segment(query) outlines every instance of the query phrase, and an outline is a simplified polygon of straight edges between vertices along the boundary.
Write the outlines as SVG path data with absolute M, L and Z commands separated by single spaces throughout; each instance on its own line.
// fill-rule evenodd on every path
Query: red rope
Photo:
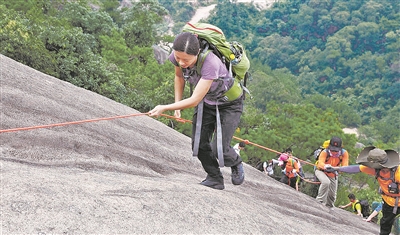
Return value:
M 265 150 L 279 154 L 285 154 L 280 152 L 266 147 L 249 141 L 250 140 L 245 140 L 238 137 L 233 136 L 234 139 L 245 142 L 245 144 L 250 144 Z M 174 119 L 179 122 L 184 123 L 188 122 L 190 123 L 193 121 L 180 118 L 176 118 L 176 117 L 164 114 L 161 114 L 161 115 L 171 119 Z M 297 158 L 295 158 L 302 162 L 306 164 L 308 164 L 312 166 L 316 166 L 316 165 L 307 161 Z
M 45 128 L 49 128 L 59 126 L 64 126 L 69 125 L 80 124 L 84 123 L 101 121 L 106 120 L 110 120 L 124 118 L 132 117 L 135 116 L 146 115 L 149 113 L 140 113 L 138 114 L 133 114 L 118 116 L 101 118 L 85 120 L 68 122 L 51 124 L 47 125 L 36 126 L 26 127 L 16 128 L 10 129 L 6 129 L 0 130 L 0 133 L 13 132 L 19 131 L 36 129 Z
M 43 125 L 17 128 L 7 129 L 0 130 L 0 133 L 14 132 L 21 131 L 37 129 L 45 128 L 49 128 L 53 127 L 80 124 L 92 122 L 96 122 L 100 121 L 117 119 L 126 118 L 137 116 L 147 115 L 150 113 L 139 113 L 137 114 L 133 114 L 117 116 L 101 118 L 92 119 L 77 121 L 68 122 Z M 255 143 L 253 143 L 247 140 L 242 139 L 238 137 L 233 136 L 233 138 L 239 140 L 239 141 L 243 141 L 247 144 L 250 144 L 255 146 L 266 150 L 272 152 L 279 154 L 284 154 L 280 152 Z M 174 119 L 179 122 L 184 123 L 190 123 L 193 121 L 181 118 L 176 118 L 176 117 L 164 114 L 160 115 L 168 118 L 173 119 Z M 314 164 L 308 162 L 300 159 L 298 159 L 298 160 L 303 162 L 314 166 Z M 311 183 L 321 183 L 319 182 L 315 182 L 307 181 L 306 179 L 302 178 L 305 181 Z

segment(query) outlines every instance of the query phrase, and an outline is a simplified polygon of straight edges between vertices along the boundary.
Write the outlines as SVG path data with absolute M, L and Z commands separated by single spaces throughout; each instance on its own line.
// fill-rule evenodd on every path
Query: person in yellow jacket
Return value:
M 352 206 L 352 209 L 354 213 L 355 213 L 359 216 L 363 217 L 361 204 L 358 202 L 360 202 L 355 196 L 353 193 L 350 193 L 348 196 L 348 197 L 350 201 L 349 203 L 343 206 L 340 206 L 338 207 L 344 209 L 350 206 Z
M 290 186 L 296 189 L 296 184 L 297 176 L 300 172 L 299 164 L 298 163 L 293 157 L 291 154 L 292 153 L 288 151 L 282 154 L 281 154 L 278 160 L 283 162 L 278 164 L 283 168 L 284 168 L 282 172 L 283 174 L 280 181 L 281 182 Z
M 398 167 L 400 163 L 399 157 L 399 153 L 393 150 L 382 150 L 373 146 L 371 146 L 363 149 L 357 158 L 356 163 L 361 165 L 353 165 L 345 167 L 332 167 L 332 170 L 349 173 L 355 173 L 362 172 L 376 177 L 380 187 L 381 196 L 383 200 L 382 211 L 383 216 L 380 221 L 380 235 L 389 235 L 396 216 L 400 214 L 400 209 L 397 208 L 400 206 L 400 190 L 399 186 L 400 182 L 400 167 Z
M 336 200 L 337 195 L 338 181 L 338 173 L 332 169 L 332 167 L 343 166 L 348 166 L 349 160 L 349 156 L 347 151 L 342 148 L 342 139 L 338 137 L 332 137 L 330 141 L 329 146 L 320 153 L 318 161 L 317 168 L 315 171 L 315 175 L 321 183 L 319 187 L 318 194 L 316 200 L 321 203 L 330 208 L 333 208 Z M 326 170 L 329 168 L 331 170 Z

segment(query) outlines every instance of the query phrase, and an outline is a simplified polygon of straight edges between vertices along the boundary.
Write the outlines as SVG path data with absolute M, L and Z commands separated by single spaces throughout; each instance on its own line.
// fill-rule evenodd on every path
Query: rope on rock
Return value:
M 102 121 L 118 119 L 133 117 L 138 116 L 148 115 L 150 113 L 138 113 L 136 114 L 132 114 L 116 116 L 100 118 L 90 119 L 78 121 L 74 121 L 61 123 L 57 123 L 45 125 L 41 125 L 35 126 L 25 127 L 6 129 L 0 130 L 0 134 L 5 133 L 23 131 L 37 129 L 57 127 L 62 126 L 82 124 L 85 123 Z M 238 137 L 233 136 L 233 138 L 240 141 L 244 141 L 247 144 L 253 145 L 262 149 L 279 154 L 285 154 L 280 152 L 266 147 L 249 141 L 250 140 L 245 140 Z M 160 115 L 163 116 L 167 118 L 174 119 L 179 122 L 184 123 L 190 123 L 193 121 L 181 118 L 176 118 L 176 117 L 164 114 Z M 302 162 L 310 165 L 314 166 L 316 165 L 298 158 L 295 158 Z M 299 177 L 306 182 L 317 184 L 321 183 L 307 180 L 305 178 Z
M 14 132 L 21 131 L 37 129 L 45 128 L 49 128 L 58 126 L 62 126 L 79 124 L 93 122 L 108 120 L 118 119 L 131 117 L 135 116 L 148 115 L 148 113 L 140 113 L 138 114 L 133 114 L 117 116 L 101 118 L 92 119 L 77 121 L 68 122 L 51 124 L 45 125 L 34 126 L 28 127 L 14 128 L 10 129 L 6 129 L 0 130 L 0 133 Z

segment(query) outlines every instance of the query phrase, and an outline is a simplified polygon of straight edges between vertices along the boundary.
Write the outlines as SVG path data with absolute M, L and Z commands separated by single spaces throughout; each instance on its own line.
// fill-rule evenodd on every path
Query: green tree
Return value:
M 56 68 L 56 60 L 53 54 L 46 50 L 45 45 L 38 35 L 38 33 L 42 30 L 42 26 L 34 24 L 29 19 L 13 10 L 10 10 L 4 7 L 4 5 L 0 5 L 0 43 L 1 53 L 13 59 L 38 70 L 57 77 Z
M 273 100 L 281 104 L 290 103 L 294 104 L 300 102 L 301 98 L 301 92 L 297 83 L 293 75 L 289 74 L 291 73 L 285 69 L 273 71 L 266 67 L 261 68 L 252 74 L 252 80 L 249 84 L 249 88 L 252 96 L 257 98 L 254 101 L 255 107 L 261 110 L 266 111 L 267 106 L 266 106 L 269 101 Z
M 324 140 L 329 139 L 333 136 L 338 136 L 342 138 L 347 149 L 353 154 L 355 154 L 353 147 L 357 141 L 355 135 L 345 135 L 341 129 L 341 125 L 338 119 L 337 113 L 330 109 L 322 111 L 309 104 L 305 105 L 281 104 L 272 101 L 267 104 L 268 109 L 264 117 L 257 117 L 253 111 L 249 113 L 244 112 L 241 125 L 240 134 L 243 138 L 275 150 L 281 151 L 290 146 L 298 157 L 305 160 L 310 156 L 315 148 L 321 145 Z M 249 155 L 248 159 L 253 163 L 265 158 L 270 159 L 275 157 L 276 153 L 249 147 L 246 151 Z M 256 117 L 260 121 L 255 121 L 252 116 Z M 253 157 L 258 159 L 252 159 Z
M 157 35 L 156 30 L 156 25 L 163 22 L 163 18 L 167 13 L 166 9 L 159 4 L 156 0 L 140 0 L 140 1 L 132 3 L 132 7 L 127 10 L 123 13 L 123 23 L 122 28 L 125 34 L 125 40 L 129 48 L 132 48 L 136 46 L 148 47 L 158 42 L 159 35 Z
M 113 20 L 113 22 L 117 24 L 119 26 L 121 26 L 122 23 L 121 10 L 117 9 L 120 7 L 120 1 L 118 0 L 101 0 L 101 10 L 108 14 Z
M 92 10 L 88 5 L 72 2 L 65 5 L 63 10 L 60 13 L 59 18 L 69 21 L 67 22 L 73 27 L 81 28 L 84 34 L 89 34 L 93 36 L 97 39 L 101 35 L 109 35 L 116 26 L 113 21 L 111 17 L 109 16 L 107 12 L 98 11 Z

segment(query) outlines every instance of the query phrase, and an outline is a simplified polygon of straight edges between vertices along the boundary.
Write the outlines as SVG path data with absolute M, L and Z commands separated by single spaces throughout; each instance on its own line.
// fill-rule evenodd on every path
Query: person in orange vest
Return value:
M 278 164 L 283 168 L 282 174 L 283 172 L 280 182 L 287 184 L 296 190 L 297 173 L 298 175 L 300 171 L 298 163 L 293 157 L 292 155 L 292 151 L 289 149 L 280 155 L 280 156 L 278 160 L 282 162 Z
M 332 170 L 332 167 L 343 166 L 348 166 L 349 160 L 349 155 L 347 151 L 342 148 L 342 139 L 338 137 L 332 137 L 330 141 L 329 146 L 320 153 L 318 162 L 317 167 L 315 171 L 315 175 L 321 183 L 319 187 L 318 194 L 316 200 L 321 203 L 330 208 L 333 208 L 336 200 L 337 195 L 338 181 L 338 175 L 337 171 Z
M 380 186 L 379 190 L 383 199 L 382 212 L 382 217 L 380 220 L 380 235 L 389 235 L 396 218 L 396 216 L 400 214 L 400 189 L 399 185 L 400 180 L 399 153 L 393 150 L 383 150 L 370 145 L 362 150 L 357 158 L 356 163 L 361 165 L 354 165 L 343 167 L 330 167 L 334 170 L 347 173 L 357 173 L 361 172 L 375 176 Z

